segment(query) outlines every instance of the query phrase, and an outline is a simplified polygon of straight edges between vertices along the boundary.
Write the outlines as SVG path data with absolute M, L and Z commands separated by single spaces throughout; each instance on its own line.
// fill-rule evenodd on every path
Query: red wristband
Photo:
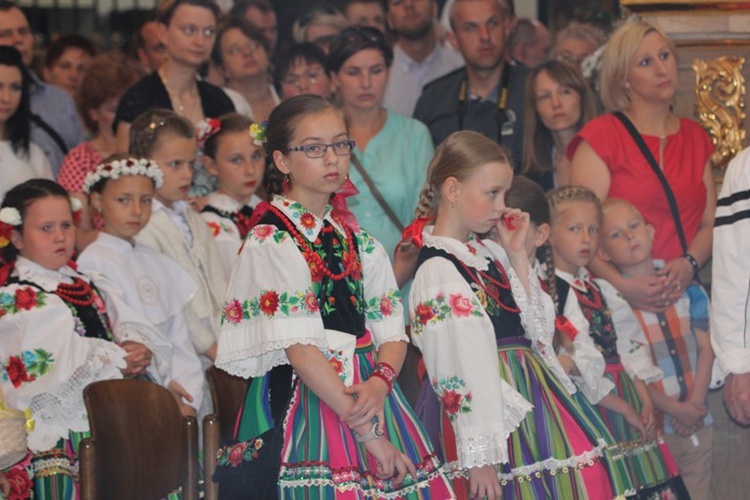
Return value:
M 371 376 L 377 377 L 385 381 L 388 386 L 389 390 L 392 390 L 394 380 L 396 379 L 396 373 L 392 366 L 387 363 L 383 362 L 377 363 L 375 371 L 373 372 Z

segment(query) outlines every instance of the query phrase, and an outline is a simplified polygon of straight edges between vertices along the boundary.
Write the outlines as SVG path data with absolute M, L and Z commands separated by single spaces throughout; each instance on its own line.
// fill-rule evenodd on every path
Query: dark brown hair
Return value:
M 283 187 L 284 174 L 276 166 L 273 159 L 273 151 L 280 151 L 285 153 L 294 134 L 294 129 L 303 117 L 317 114 L 329 110 L 335 110 L 341 113 L 348 130 L 348 124 L 342 111 L 336 104 L 320 96 L 311 94 L 303 94 L 283 101 L 274 109 L 270 115 L 266 131 L 266 142 L 264 146 L 269 166 L 266 170 L 266 190 L 269 196 L 282 193 Z
M 95 135 L 99 132 L 97 122 L 92 119 L 89 112 L 98 108 L 108 100 L 112 98 L 118 98 L 122 95 L 143 76 L 141 68 L 133 61 L 120 52 L 114 51 L 102 54 L 92 59 L 81 83 L 81 87 L 76 99 L 77 107 L 86 127 Z
M 597 115 L 597 110 L 594 95 L 587 82 L 578 69 L 567 63 L 555 60 L 551 60 L 543 63 L 534 68 L 528 76 L 526 86 L 525 99 L 522 173 L 538 175 L 553 170 L 552 155 L 553 136 L 551 132 L 542 122 L 536 109 L 537 97 L 535 91 L 536 78 L 544 71 L 558 84 L 570 88 L 580 96 L 581 108 L 581 116 L 575 126 L 579 130 L 586 123 Z
M 251 119 L 244 115 L 239 114 L 235 112 L 231 112 L 223 115 L 218 118 L 220 125 L 220 129 L 206 139 L 203 148 L 203 154 L 215 160 L 219 143 L 222 137 L 230 133 L 241 132 L 245 132 L 249 134 L 249 128 L 254 123 Z
M 129 153 L 149 159 L 154 149 L 158 146 L 160 136 L 166 131 L 171 132 L 182 138 L 195 138 L 195 130 L 190 121 L 171 110 L 157 108 L 143 113 L 136 118 L 131 125 Z

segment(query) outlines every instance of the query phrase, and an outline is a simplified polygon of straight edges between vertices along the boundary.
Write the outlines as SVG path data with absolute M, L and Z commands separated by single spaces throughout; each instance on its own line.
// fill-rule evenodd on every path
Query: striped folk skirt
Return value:
M 501 376 L 534 406 L 521 423 L 510 435 L 508 441 L 509 463 L 497 465 L 498 477 L 502 486 L 504 499 L 612 499 L 615 495 L 609 473 L 611 459 L 601 432 L 582 411 L 559 381 L 533 352 L 527 338 L 516 337 L 497 340 Z M 441 446 L 447 462 L 455 467 L 457 458 L 454 433 L 445 412 L 441 410 Z M 469 499 L 468 470 L 453 469 L 451 475 L 458 498 Z
M 390 479 L 384 480 L 377 476 L 377 464 L 373 456 L 368 454 L 364 445 L 357 442 L 351 429 L 301 381 L 296 385 L 284 424 L 284 438 L 279 484 L 280 498 L 328 499 L 430 499 L 440 500 L 454 498 L 449 481 L 444 474 L 421 425 L 396 384 L 385 400 L 385 437 L 416 465 L 417 477 L 407 476 L 403 484 L 396 486 Z M 369 379 L 376 363 L 375 349 L 368 335 L 357 341 L 354 359 L 354 384 Z
M 605 423 L 619 446 L 637 494 L 633 498 L 646 499 L 688 499 L 689 497 L 674 460 L 664 440 L 659 436 L 653 440 L 645 441 L 637 430 L 628 424 L 621 414 L 597 406 Z M 633 380 L 628 374 L 618 359 L 607 359 L 605 374 L 615 385 L 614 392 L 641 413 L 642 405 Z

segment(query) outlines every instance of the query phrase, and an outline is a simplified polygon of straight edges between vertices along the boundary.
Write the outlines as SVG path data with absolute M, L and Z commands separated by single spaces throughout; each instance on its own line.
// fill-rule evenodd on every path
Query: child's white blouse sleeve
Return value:
M 218 253 L 226 276 L 229 276 L 233 262 L 237 255 L 242 243 L 242 239 L 235 223 L 232 221 L 213 212 L 203 212 L 199 215 L 204 220 L 212 235 L 216 244 L 216 248 Z
M 215 362 L 216 366 L 232 374 L 247 378 L 262 375 L 277 365 L 289 364 L 285 349 L 296 344 L 307 344 L 316 346 L 325 351 L 328 346 L 316 296 L 313 291 L 309 267 L 289 233 L 280 230 L 272 225 L 256 225 L 246 238 L 243 247 L 233 265 L 229 286 L 222 313 L 217 356 Z
M 120 370 L 126 368 L 125 351 L 112 341 L 86 337 L 81 322 L 75 320 L 69 309 L 59 297 L 30 286 L 13 284 L 0 288 L 0 362 L 2 366 L 0 384 L 10 406 L 22 410 L 30 409 L 35 425 L 28 438 L 29 448 L 35 452 L 47 450 L 54 446 L 60 438 L 69 438 L 69 431 L 87 431 L 89 427 L 83 396 L 85 386 L 97 381 L 123 378 Z
M 106 309 L 112 325 L 112 332 L 115 339 L 119 344 L 129 341 L 144 344 L 152 353 L 152 359 L 148 371 L 159 383 L 166 385 L 171 379 L 172 344 L 156 326 L 141 313 L 128 304 L 125 299 L 122 291 L 113 281 L 98 273 L 91 273 L 90 278 L 102 294 L 106 305 Z
M 654 365 L 651 354 L 650 346 L 641 326 L 627 301 L 608 281 L 601 279 L 596 279 L 610 310 L 617 336 L 617 348 L 622 364 L 630 376 L 641 380 L 648 384 L 662 379 L 664 375 L 661 369 Z
M 390 261 L 383 245 L 365 231 L 359 231 L 357 235 L 358 248 L 361 261 L 364 284 L 366 326 L 373 336 L 374 344 L 379 346 L 386 342 L 410 342 L 405 332 L 403 307 L 401 295 L 395 280 Z
M 493 325 L 474 292 L 449 260 L 442 258 L 431 258 L 418 269 L 411 289 L 410 298 L 413 342 L 421 349 L 432 386 L 455 430 L 459 469 L 464 469 L 508 462 L 507 437 L 518 426 L 532 406 L 500 376 L 498 355 Z
M 520 310 L 521 323 L 532 344 L 532 347 L 570 394 L 574 394 L 577 390 L 575 385 L 565 372 L 560 363 L 553 346 L 555 309 L 552 299 L 542 288 L 536 273 L 530 263 L 528 268 L 529 284 L 529 291 L 527 292 L 511 263 L 504 249 L 494 241 L 489 239 L 482 241 L 503 266 L 509 278 L 514 299 Z
M 578 369 L 580 375 L 571 375 L 570 377 L 590 402 L 596 404 L 613 390 L 614 384 L 604 376 L 605 362 L 603 355 L 596 347 L 589 333 L 589 324 L 580 308 L 576 295 L 572 289 L 566 298 L 566 302 L 563 309 L 563 314 L 578 331 L 573 343 L 573 353 L 568 353 Z

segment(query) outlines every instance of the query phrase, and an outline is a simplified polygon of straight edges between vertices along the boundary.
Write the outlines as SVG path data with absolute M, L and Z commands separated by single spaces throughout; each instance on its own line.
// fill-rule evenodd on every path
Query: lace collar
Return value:
M 15 271 L 20 281 L 27 281 L 33 283 L 47 292 L 51 293 L 55 291 L 60 283 L 72 283 L 74 277 L 82 278 L 82 276 L 70 267 L 66 265 L 57 270 L 50 270 L 26 258 L 19 256 L 15 263 Z
M 278 209 L 287 217 L 292 221 L 298 231 L 310 242 L 314 242 L 322 229 L 325 221 L 330 222 L 340 234 L 345 234 L 344 230 L 333 218 L 331 213 L 332 209 L 330 204 L 326 206 L 326 211 L 323 219 L 319 218 L 310 212 L 298 202 L 283 197 L 275 194 L 271 204 Z
M 228 213 L 233 213 L 238 211 L 244 207 L 238 201 L 227 194 L 216 192 L 209 194 L 207 199 L 208 205 L 212 206 L 220 211 Z M 263 200 L 254 193 L 246 206 L 253 208 Z
M 428 226 L 423 232 L 423 245 L 442 250 L 452 255 L 469 266 L 481 271 L 486 271 L 489 267 L 489 261 L 494 260 L 493 256 L 482 242 L 471 233 L 468 241 L 464 243 L 454 238 L 441 236 L 432 235 L 433 226 Z
M 585 293 L 587 290 L 587 283 L 591 280 L 591 276 L 589 272 L 585 267 L 581 267 L 575 275 L 555 268 L 555 274 L 570 284 L 573 288 Z

